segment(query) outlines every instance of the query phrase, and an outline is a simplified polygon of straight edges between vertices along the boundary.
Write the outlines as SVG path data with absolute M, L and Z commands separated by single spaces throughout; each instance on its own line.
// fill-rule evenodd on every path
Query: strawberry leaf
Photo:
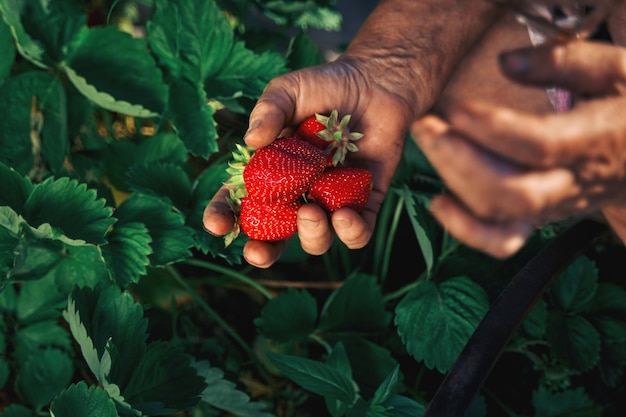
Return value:
M 133 222 L 127 222 L 114 227 L 109 235 L 108 244 L 103 247 L 103 255 L 110 269 L 111 277 L 116 284 L 125 289 L 129 284 L 138 282 L 141 276 L 146 275 L 146 268 L 149 264 L 149 256 L 152 252 L 150 245 L 151 241 L 151 237 L 146 227 L 143 223 Z
M 325 332 L 338 332 L 342 331 L 355 332 L 376 332 L 385 330 L 391 319 L 391 314 L 386 311 L 380 287 L 376 281 L 376 277 L 364 274 L 355 274 L 344 281 L 343 285 L 333 292 L 326 302 L 320 317 L 320 322 L 318 326 L 318 331 Z
M 535 417 L 553 417 L 578 415 L 583 416 L 599 416 L 602 410 L 601 406 L 594 404 L 593 400 L 589 397 L 582 387 L 575 389 L 570 389 L 558 392 L 552 392 L 543 385 L 533 392 L 532 399 L 532 403 L 535 409 Z
M 142 118 L 156 116 L 164 111 L 167 91 L 160 72 L 144 41 L 133 37 L 111 26 L 100 28 L 82 28 L 70 46 L 66 64 L 63 67 L 69 79 L 82 94 L 104 109 Z
M 549 311 L 547 326 L 548 326 L 547 339 L 550 344 L 552 355 L 560 361 L 565 366 L 573 371 L 584 372 L 593 368 L 598 362 L 600 358 L 600 350 L 601 340 L 598 332 L 587 319 L 579 315 L 570 316 L 565 312 L 558 310 Z
M 21 368 L 16 380 L 16 387 L 27 403 L 38 409 L 49 404 L 59 392 L 65 388 L 70 384 L 74 371 L 71 358 L 64 352 L 60 350 L 52 348 L 48 348 L 37 352 L 29 357 Z
M 214 110 L 208 103 L 205 93 L 199 85 L 184 79 L 175 79 L 170 85 L 170 98 L 168 111 L 171 116 L 174 126 L 190 153 L 204 157 L 206 157 L 218 150 L 217 139 L 218 136 L 215 122 L 213 118 Z
M 556 306 L 565 311 L 578 312 L 585 309 L 594 296 L 597 289 L 598 271 L 593 260 L 586 257 L 582 256 L 572 262 L 559 276 L 550 288 L 549 294 Z
M 287 54 L 288 66 L 290 70 L 295 70 L 321 64 L 324 60 L 319 50 L 318 46 L 306 32 L 298 32 L 290 41 Z
M 117 417 L 118 413 L 116 409 L 115 404 L 109 397 L 106 392 L 97 386 L 88 387 L 84 381 L 80 381 L 78 384 L 73 384 L 55 398 L 50 407 L 50 412 L 52 417 L 73 417 L 77 416 L 86 417 Z
M 131 190 L 155 197 L 161 198 L 168 203 L 173 205 L 182 212 L 188 211 L 191 194 L 191 182 L 187 173 L 180 165 L 171 163 L 157 162 L 155 163 L 146 163 L 133 165 L 128 172 L 128 183 Z
M 134 368 L 131 377 L 122 392 L 127 402 L 132 404 L 133 408 L 140 411 L 146 415 L 165 415 L 186 409 L 197 404 L 200 399 L 200 395 L 205 389 L 206 385 L 203 377 L 199 375 L 193 365 L 190 357 L 184 353 L 177 344 L 165 342 L 152 342 L 138 362 L 133 364 Z
M 353 404 L 356 400 L 358 396 L 356 387 L 354 381 L 344 375 L 332 366 L 324 363 L 305 358 L 289 355 L 279 354 L 269 351 L 266 353 L 269 360 L 287 377 L 306 390 L 324 397 L 328 400 L 335 399 L 348 404 Z
M 263 411 L 266 407 L 263 403 L 250 401 L 250 397 L 244 392 L 237 389 L 235 384 L 225 379 L 223 371 L 217 368 L 211 367 L 209 363 L 204 361 L 194 363 L 199 375 L 203 377 L 206 387 L 201 394 L 201 400 L 209 404 L 214 407 L 240 417 L 273 417 L 270 413 Z
M 317 319 L 318 310 L 315 298 L 308 292 L 289 288 L 287 291 L 276 296 L 267 303 L 261 312 L 261 316 L 257 318 L 254 322 L 257 328 L 262 335 L 269 339 L 279 342 L 295 341 L 304 339 L 314 332 Z
M 0 182 L 2 186 L 0 190 L 0 206 L 8 206 L 16 212 L 21 213 L 28 196 L 33 188 L 32 183 L 12 168 L 0 162 Z M 0 219 L 0 224 L 4 224 L 3 223 Z M 4 217 L 1 213 L 0 217 Z
M 21 21 L 22 15 L 26 2 L 25 0 L 0 1 L 0 14 L 6 23 L 10 28 L 14 38 L 17 49 L 22 56 L 34 64 L 41 67 L 45 67 L 44 60 L 44 48 L 32 37 L 28 34 Z
M 47 72 L 41 71 L 27 71 L 8 79 L 0 88 L 0 112 L 5 115 L 0 119 L 0 146 L 3 150 L 0 161 L 10 166 L 23 175 L 38 177 L 47 169 L 54 172 L 61 169 L 65 158 L 69 153 L 67 128 L 65 91 L 59 78 Z
M 151 248 L 153 253 L 150 257 L 151 266 L 162 266 L 182 260 L 191 255 L 190 249 L 194 244 L 194 230 L 185 225 L 185 217 L 170 205 L 155 197 L 134 193 L 119 206 L 116 212 L 116 216 L 122 225 L 131 222 L 144 223 L 152 239 Z
M 415 234 L 423 257 L 426 264 L 427 273 L 429 276 L 435 267 L 436 259 L 432 242 L 436 242 L 436 233 L 438 229 L 424 205 L 423 197 L 419 195 L 405 184 L 402 189 L 398 191 L 405 203 L 405 207 Z
M 51 319 L 33 323 L 29 325 L 25 325 L 21 323 L 20 327 L 15 334 L 15 347 L 14 358 L 20 363 L 25 363 L 31 355 L 36 355 L 43 349 L 52 347 L 73 355 L 74 349 L 70 336 L 66 329 L 55 319 Z
M 483 288 L 468 278 L 464 277 L 455 277 L 438 284 L 431 281 L 420 281 L 415 288 L 402 299 L 396 308 L 395 322 L 402 340 L 408 351 L 416 360 L 421 361 L 430 369 L 436 369 L 443 373 L 448 372 L 476 327 L 489 308 L 489 303 L 487 295 Z
M 42 183 L 35 186 L 25 203 L 23 216 L 31 226 L 37 227 L 47 222 L 70 238 L 84 240 L 85 242 L 97 244 L 104 243 L 106 234 L 110 226 L 115 222 L 115 218 L 111 217 L 112 209 L 105 206 L 105 199 L 97 199 L 97 194 L 95 190 L 87 188 L 86 184 L 65 178 L 55 179 L 50 177 Z
M 8 75 L 9 75 L 15 59 L 16 51 L 12 36 L 11 29 L 4 20 L 0 19 L 0 85 Z M 0 11 L 2 10 L 2 6 L 0 6 Z

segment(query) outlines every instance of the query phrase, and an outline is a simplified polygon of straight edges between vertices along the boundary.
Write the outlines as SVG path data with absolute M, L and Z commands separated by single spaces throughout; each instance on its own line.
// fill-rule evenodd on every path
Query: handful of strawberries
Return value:
M 353 142 L 361 138 L 362 134 L 348 131 L 349 115 L 339 120 L 337 111 L 333 110 L 329 116 L 316 114 L 306 119 L 291 136 L 278 138 L 271 144 L 252 152 L 239 144 L 228 169 L 231 177 L 227 183 L 230 187 L 230 203 L 237 217 L 236 227 L 226 238 L 227 246 L 242 231 L 251 239 L 266 241 L 279 241 L 293 236 L 297 230 L 296 222 L 298 209 L 308 200 L 313 201 L 330 213 L 342 207 L 350 207 L 359 212 L 363 210 L 372 189 L 372 174 L 365 169 L 342 166 L 347 153 L 359 150 Z

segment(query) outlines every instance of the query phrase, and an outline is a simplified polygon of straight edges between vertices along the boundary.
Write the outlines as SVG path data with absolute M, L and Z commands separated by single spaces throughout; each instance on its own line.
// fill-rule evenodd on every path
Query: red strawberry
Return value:
M 294 235 L 297 230 L 297 211 L 302 204 L 300 200 L 289 202 L 285 204 L 266 204 L 259 201 L 244 197 L 241 201 L 240 211 L 238 221 L 242 231 L 250 238 L 255 240 L 270 241 L 276 241 L 286 239 Z
M 310 116 L 301 123 L 295 131 L 294 136 L 304 140 L 323 150 L 330 155 L 329 165 L 337 165 L 342 163 L 346 156 L 347 152 L 355 152 L 359 149 L 353 142 L 361 138 L 363 134 L 348 131 L 348 124 L 350 120 L 350 115 L 345 116 L 339 121 L 337 110 L 333 110 L 329 116 L 317 114 Z
M 246 165 L 243 171 L 243 179 L 248 197 L 266 203 L 286 203 L 294 201 L 305 193 L 311 182 L 321 174 L 325 168 L 327 159 L 323 151 L 306 142 L 293 137 L 278 138 L 269 145 L 256 150 Z
M 334 167 L 328 169 L 312 183 L 308 195 L 309 198 L 327 210 L 331 212 L 343 207 L 349 207 L 359 212 L 363 210 L 369 198 L 372 187 L 372 175 L 368 170 L 360 168 L 344 167 Z

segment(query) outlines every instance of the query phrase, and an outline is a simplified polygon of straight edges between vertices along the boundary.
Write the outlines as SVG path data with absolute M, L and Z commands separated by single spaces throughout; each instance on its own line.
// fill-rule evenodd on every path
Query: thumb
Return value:
M 566 43 L 541 45 L 536 47 L 519 49 L 503 53 L 499 58 L 501 68 L 505 75 L 514 81 L 529 85 L 542 86 L 556 86 L 567 89 L 575 93 L 587 95 L 616 94 L 622 91 L 626 82 L 626 50 L 620 47 L 604 43 L 587 41 L 571 41 Z

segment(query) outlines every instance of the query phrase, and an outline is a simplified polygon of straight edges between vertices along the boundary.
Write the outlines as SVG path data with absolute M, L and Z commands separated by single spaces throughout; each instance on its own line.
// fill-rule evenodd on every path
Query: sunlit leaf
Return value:
M 152 252 L 150 244 L 152 240 L 150 235 L 147 229 L 143 223 L 133 222 L 128 222 L 117 225 L 113 228 L 108 239 L 108 244 L 103 247 L 103 255 L 110 269 L 112 278 L 120 287 L 125 288 L 131 283 L 135 283 L 139 281 L 140 277 L 146 274 L 146 269 L 149 264 L 149 256 Z
M 190 248 L 194 245 L 194 230 L 185 225 L 185 217 L 179 212 L 174 210 L 170 205 L 155 197 L 139 194 L 133 194 L 122 203 L 116 211 L 116 215 L 122 224 L 133 222 L 139 222 L 145 224 L 152 239 L 151 247 L 153 252 L 150 258 L 151 266 L 163 266 L 191 256 Z
M 263 410 L 267 407 L 263 403 L 252 401 L 246 393 L 237 389 L 236 384 L 225 379 L 223 371 L 217 368 L 211 367 L 207 361 L 194 363 L 198 373 L 203 377 L 206 387 L 201 395 L 201 400 L 209 404 L 214 407 L 240 417 L 270 417 L 273 415 Z
M 111 217 L 112 208 L 105 206 L 105 199 L 99 199 L 95 190 L 87 188 L 86 184 L 65 178 L 50 178 L 34 187 L 24 206 L 24 216 L 30 225 L 37 227 L 42 224 L 47 223 L 60 230 L 70 238 L 83 240 L 90 243 L 103 243 L 109 227 L 115 222 L 115 218 Z
M 334 2 L 321 2 L 314 0 L 295 1 L 283 0 L 272 0 L 263 2 L 263 12 L 277 23 L 283 25 L 292 25 L 302 28 L 315 28 L 329 31 L 340 30 L 342 21 L 342 15 L 338 12 L 334 6 Z
M 489 308 L 488 298 L 482 287 L 465 277 L 458 277 L 449 279 L 439 284 L 429 281 L 422 281 L 408 294 L 401 300 L 396 309 L 395 321 L 400 335 L 409 353 L 418 361 L 423 361 L 426 366 L 431 369 L 435 368 L 443 373 L 450 369 L 476 327 Z
M 287 377 L 306 390 L 322 396 L 327 399 L 336 399 L 351 405 L 356 401 L 357 393 L 354 382 L 341 373 L 333 367 L 327 364 L 306 358 L 289 355 L 278 354 L 268 351 L 267 356 L 271 363 L 283 373 Z
M 78 416 L 85 417 L 117 417 L 118 415 L 114 402 L 109 397 L 106 392 L 97 386 L 88 387 L 84 381 L 72 385 L 60 394 L 52 403 L 50 409 L 51 417 L 74 417 Z
M 167 91 L 161 73 L 147 47 L 145 41 L 131 37 L 128 33 L 119 30 L 113 26 L 85 28 L 76 36 L 70 47 L 66 64 L 64 68 L 69 79 L 80 92 L 95 103 L 105 109 L 137 117 L 148 117 L 155 116 L 163 112 L 167 96 Z
M 0 86 L 0 113 L 4 115 L 0 120 L 0 148 L 4 149 L 0 156 L 0 161 L 11 167 L 21 174 L 37 176 L 46 168 L 55 171 L 61 168 L 65 157 L 69 154 L 69 144 L 67 134 L 66 101 L 65 91 L 60 79 L 51 73 L 40 71 L 27 71 L 10 78 Z
M 551 346 L 552 354 L 565 366 L 575 371 L 583 372 L 591 369 L 597 364 L 600 358 L 600 336 L 598 332 L 587 319 L 579 315 L 570 316 L 563 312 L 555 310 L 549 312 L 548 319 L 548 326 L 547 339 Z
M 40 351 L 30 356 L 22 366 L 18 375 L 16 382 L 18 390 L 25 399 L 30 404 L 36 409 L 49 404 L 59 392 L 66 388 L 70 383 L 74 371 L 71 359 L 68 354 L 60 350 L 52 348 L 48 348 Z
M 390 322 L 391 314 L 385 310 L 385 305 L 382 297 L 382 293 L 375 276 L 363 274 L 356 274 L 345 280 L 340 288 L 334 291 L 328 299 L 322 311 L 318 328 L 321 332 L 334 331 L 363 332 L 376 332 L 385 329 Z
M 318 314 L 317 303 L 314 297 L 307 291 L 290 288 L 286 291 L 276 296 L 267 303 L 261 312 L 261 315 L 254 321 L 260 333 L 269 339 L 280 342 L 295 341 L 304 339 L 314 332 Z
M 565 311 L 579 311 L 585 308 L 595 295 L 597 287 L 598 272 L 594 262 L 589 258 L 581 256 L 571 263 L 563 273 L 558 277 L 550 288 L 550 294 L 554 302 L 557 306 Z

